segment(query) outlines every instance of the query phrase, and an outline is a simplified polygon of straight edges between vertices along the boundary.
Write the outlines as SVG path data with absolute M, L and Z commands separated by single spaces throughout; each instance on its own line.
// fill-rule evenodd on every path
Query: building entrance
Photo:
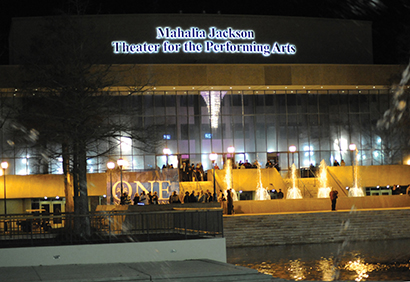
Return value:
M 169 166 L 173 165 L 171 166 L 174 168 L 178 168 L 178 156 L 176 155 L 157 155 L 156 157 L 156 161 L 157 167 L 159 167 L 161 169 L 166 167 L 168 163 Z

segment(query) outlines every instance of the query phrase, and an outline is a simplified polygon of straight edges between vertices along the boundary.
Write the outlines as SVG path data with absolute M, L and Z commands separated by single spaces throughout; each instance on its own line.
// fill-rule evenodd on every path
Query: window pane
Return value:
M 255 138 L 257 143 L 256 144 L 256 151 L 259 152 L 266 152 L 266 141 L 265 122 L 265 116 L 259 116 L 259 115 L 255 117 L 256 119 L 256 138 Z

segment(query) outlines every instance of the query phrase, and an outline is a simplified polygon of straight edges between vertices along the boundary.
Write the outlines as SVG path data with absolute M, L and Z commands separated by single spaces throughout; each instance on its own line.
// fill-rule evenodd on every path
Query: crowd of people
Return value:
M 133 199 L 131 201 L 131 199 L 127 192 L 123 192 L 123 193 L 120 198 L 120 205 L 131 205 L 131 203 L 134 205 L 142 204 L 144 205 L 157 204 L 159 203 L 158 198 L 158 193 L 155 191 L 154 193 L 150 192 L 146 193 L 145 191 L 142 191 L 140 195 L 137 191 L 134 195 Z
M 197 163 L 196 166 L 193 162 L 190 166 L 188 162 L 182 162 L 182 164 L 180 168 L 181 178 L 182 181 L 207 181 L 206 174 L 204 171 L 202 163 Z
M 182 162 L 180 167 L 181 181 L 207 181 L 207 176 L 204 170 L 202 163 L 198 163 L 195 165 L 194 163 L 190 164 L 186 162 Z M 247 160 L 244 162 L 240 161 L 233 164 L 232 167 L 234 169 L 241 169 L 256 168 L 260 167 L 260 166 L 257 160 L 253 163 L 251 163 Z M 279 172 L 280 168 L 278 164 L 273 162 L 269 160 L 266 164 L 264 168 L 276 168 Z M 219 170 L 220 168 L 216 162 L 214 165 L 214 169 Z M 173 168 L 173 166 L 169 166 L 166 168 Z
M 214 198 L 209 190 L 205 191 L 207 192 L 202 191 L 198 192 L 192 191 L 190 194 L 187 190 L 183 198 L 178 195 L 177 191 L 174 191 L 169 198 L 168 202 L 171 204 L 178 203 L 198 203 L 196 202 L 202 203 L 213 202 Z M 148 192 L 142 191 L 141 194 L 135 192 L 133 199 L 131 200 L 130 196 L 125 192 L 121 195 L 120 200 L 120 205 L 146 205 L 159 204 L 158 192 Z
M 228 189 L 226 192 L 226 197 L 222 190 L 220 190 L 218 197 L 218 202 L 222 203 L 221 204 L 221 207 L 223 207 L 225 213 L 229 215 L 234 214 L 233 196 L 232 193 L 233 193 L 231 189 Z M 226 206 L 225 204 L 226 202 Z
M 196 202 L 200 203 L 213 202 L 214 200 L 214 198 L 211 192 L 208 190 L 205 192 L 201 190 L 202 191 L 198 192 L 192 191 L 190 194 L 187 190 L 183 198 L 183 203 L 196 203 Z
M 344 160 L 342 159 L 340 164 L 336 159 L 335 159 L 333 163 L 333 166 L 346 166 L 346 164 Z
M 278 173 L 280 170 L 280 168 L 278 163 L 277 162 L 273 162 L 270 160 L 269 159 L 265 166 L 265 168 L 273 168 L 277 169 Z

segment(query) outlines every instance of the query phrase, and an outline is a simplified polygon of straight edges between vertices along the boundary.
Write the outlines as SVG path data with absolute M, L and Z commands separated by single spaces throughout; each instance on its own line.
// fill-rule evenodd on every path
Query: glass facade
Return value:
M 124 136 L 119 140 L 101 140 L 97 147 L 103 152 L 109 146 L 116 142 L 122 143 L 110 155 L 100 156 L 99 151 L 91 153 L 88 162 L 88 172 L 93 173 L 106 171 L 106 164 L 109 158 L 113 159 L 121 157 L 128 161 L 130 170 L 145 170 L 160 167 L 167 162 L 177 166 L 179 160 L 187 160 L 191 163 L 202 163 L 205 169 L 212 167 L 208 155 L 213 152 L 218 154 L 217 163 L 221 168 L 229 146 L 235 146 L 235 161 L 259 161 L 263 167 L 269 158 L 274 157 L 284 171 L 294 162 L 299 168 L 318 164 L 323 159 L 330 166 L 335 159 L 340 162 L 343 158 L 347 165 L 351 165 L 352 153 L 349 149 L 349 144 L 354 143 L 358 149 L 358 160 L 360 165 L 402 164 L 405 157 L 403 148 L 394 152 L 385 152 L 385 139 L 376 127 L 377 122 L 388 108 L 391 95 L 388 90 L 376 90 L 288 90 L 252 91 L 248 90 L 222 91 L 152 91 L 131 97 L 133 103 L 125 103 L 120 94 L 116 100 L 117 106 L 125 112 L 143 108 L 143 113 L 137 122 L 156 126 L 155 138 L 163 140 L 163 147 L 152 153 L 145 153 L 137 149 L 131 138 Z M 21 146 L 14 137 L 8 136 L 8 130 L 2 129 L 2 159 L 8 159 L 10 166 L 10 174 L 26 175 L 39 172 L 38 168 L 44 160 L 38 157 L 38 152 L 28 146 Z M 61 164 L 62 159 L 58 157 L 54 159 L 48 159 L 48 173 L 62 173 Z M 172 151 L 167 157 L 161 151 L 166 147 Z M 295 145 L 297 149 L 293 154 L 289 152 L 289 145 Z

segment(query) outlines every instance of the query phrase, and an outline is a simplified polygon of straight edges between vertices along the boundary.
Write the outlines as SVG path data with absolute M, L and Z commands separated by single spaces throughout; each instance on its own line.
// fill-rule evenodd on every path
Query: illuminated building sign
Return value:
M 260 54 L 267 57 L 273 54 L 290 55 L 295 55 L 297 50 L 295 45 L 288 43 L 282 43 L 274 42 L 273 44 L 259 43 L 255 41 L 255 32 L 252 30 L 240 30 L 229 27 L 225 29 L 219 29 L 215 27 L 210 27 L 208 31 L 195 27 L 191 27 L 188 29 L 184 29 L 177 27 L 173 29 L 169 27 L 156 27 L 156 40 L 164 40 L 159 43 L 129 43 L 125 41 L 112 41 L 113 54 L 144 54 L 167 53 L 225 53 L 232 54 L 236 53 L 245 54 Z

